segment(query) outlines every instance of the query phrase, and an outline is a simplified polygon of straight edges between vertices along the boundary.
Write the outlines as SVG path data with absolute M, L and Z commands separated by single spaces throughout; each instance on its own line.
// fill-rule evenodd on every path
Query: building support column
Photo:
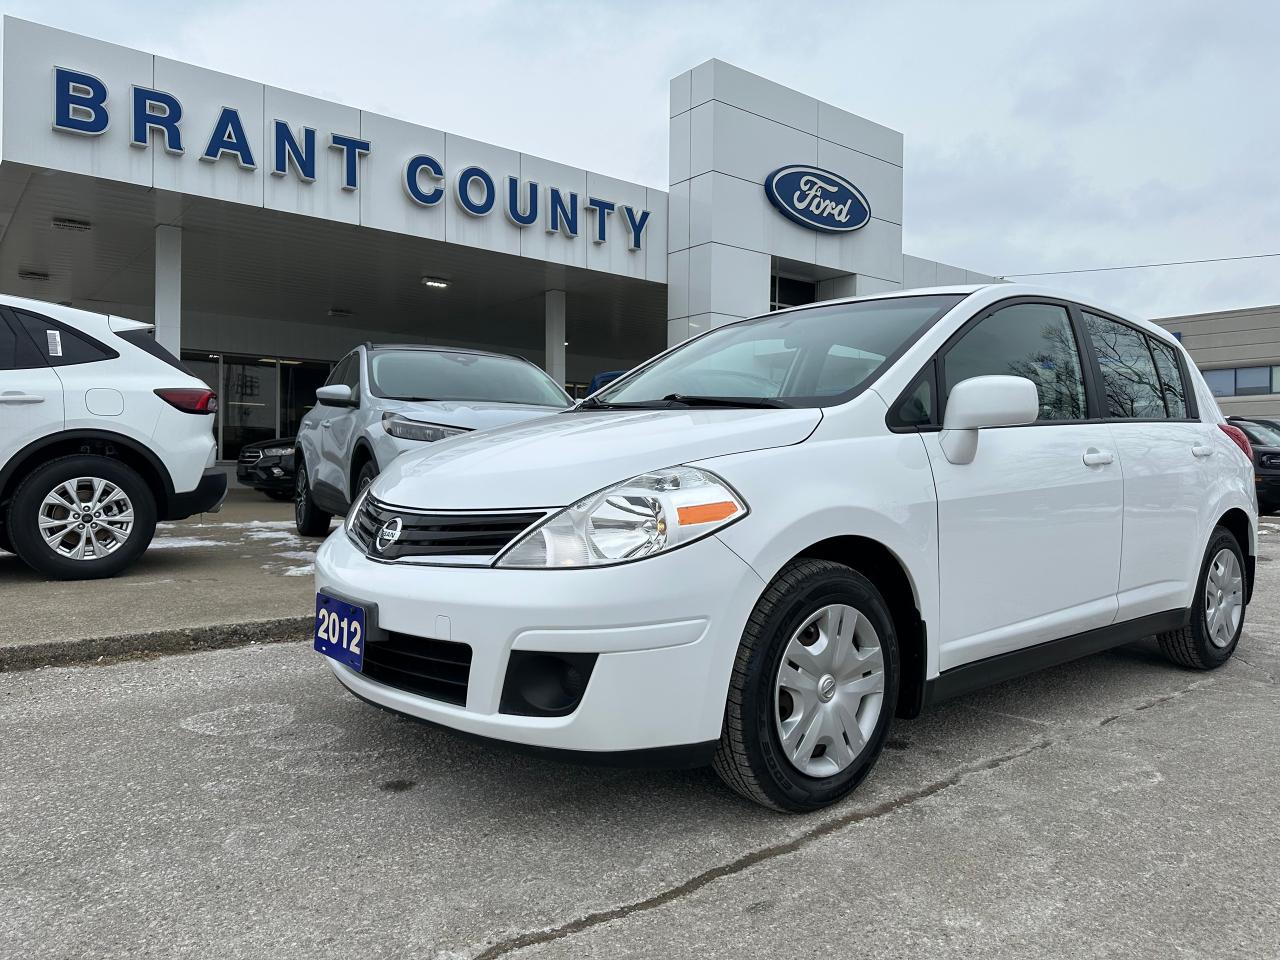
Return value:
M 180 355 L 181 343 L 181 320 L 182 228 L 177 226 L 162 224 L 155 227 L 155 262 L 154 307 L 155 336 L 158 343 L 176 356 Z
M 558 384 L 563 385 L 566 380 L 566 295 L 564 290 L 547 290 L 545 294 L 545 370 Z

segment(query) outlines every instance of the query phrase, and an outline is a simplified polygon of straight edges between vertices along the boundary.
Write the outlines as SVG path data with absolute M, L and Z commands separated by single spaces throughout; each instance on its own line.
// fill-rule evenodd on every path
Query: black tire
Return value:
M 1244 590 L 1245 563 L 1241 546 L 1231 532 L 1222 527 L 1216 527 L 1209 541 L 1197 581 L 1188 625 L 1178 630 L 1157 634 L 1158 643 L 1165 655 L 1176 664 L 1188 668 L 1202 670 L 1215 669 L 1229 660 L 1238 644 L 1244 623 L 1246 607 L 1242 606 L 1240 620 L 1229 642 L 1221 646 L 1213 641 L 1207 616 L 1206 591 L 1211 564 L 1222 550 L 1229 550 L 1235 557 L 1238 569 L 1241 573 L 1241 590 Z
M 328 534 L 333 515 L 320 509 L 315 503 L 311 495 L 307 466 L 300 452 L 295 458 L 296 468 L 294 499 L 295 525 L 300 535 L 311 537 L 322 537 Z
M 371 460 L 365 462 L 361 467 L 356 477 L 355 492 L 354 496 L 358 497 L 361 492 L 378 476 L 379 472 L 375 463 Z
M 22 560 L 39 573 L 58 580 L 100 579 L 115 576 L 135 561 L 148 547 L 154 535 L 157 513 L 154 494 L 142 477 L 128 465 L 107 457 L 92 455 L 75 455 L 56 459 L 36 469 L 24 479 L 16 491 L 9 508 L 7 524 L 15 551 Z M 133 522 L 124 541 L 105 555 L 91 559 L 76 559 L 61 555 L 44 540 L 39 527 L 41 506 L 47 495 L 61 484 L 79 478 L 97 478 L 111 482 L 126 495 L 132 506 Z M 69 528 L 68 537 L 75 536 Z
M 294 498 L 294 493 L 287 491 L 272 490 L 270 491 L 263 491 L 268 498 L 275 501 L 284 502 L 292 501 Z
M 810 812 L 842 799 L 864 779 L 881 752 L 896 705 L 900 672 L 897 633 L 883 597 L 871 582 L 849 567 L 824 560 L 804 559 L 791 562 L 775 577 L 757 603 L 744 631 L 731 677 L 722 732 L 712 766 L 728 786 L 749 800 L 785 812 Z M 788 643 L 807 618 L 816 611 L 832 603 L 847 604 L 866 617 L 878 635 L 883 656 L 884 688 L 878 721 L 859 752 L 845 768 L 831 776 L 815 777 L 801 772 L 784 753 L 775 718 L 775 683 Z

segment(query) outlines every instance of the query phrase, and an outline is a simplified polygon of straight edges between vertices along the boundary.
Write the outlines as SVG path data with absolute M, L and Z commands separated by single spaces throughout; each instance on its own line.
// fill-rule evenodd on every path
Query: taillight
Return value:
M 1242 451 L 1250 462 L 1254 460 L 1253 453 L 1249 439 L 1242 429 L 1232 424 L 1224 423 L 1220 423 L 1219 427 Z
M 213 391 L 201 388 L 170 388 L 154 390 L 155 394 L 174 407 L 184 412 L 195 414 L 215 414 L 218 408 L 217 397 Z

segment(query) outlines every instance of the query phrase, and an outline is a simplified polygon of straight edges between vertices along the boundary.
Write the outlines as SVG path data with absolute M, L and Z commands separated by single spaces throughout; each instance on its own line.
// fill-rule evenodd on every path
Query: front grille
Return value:
M 370 557 L 385 560 L 420 558 L 441 563 L 483 564 L 495 557 L 522 533 L 546 515 L 545 511 L 526 511 L 495 513 L 416 513 L 385 505 L 367 495 L 351 529 L 358 543 Z M 378 534 L 388 522 L 400 519 L 400 531 L 394 541 L 379 540 Z
M 386 632 L 377 639 L 366 641 L 362 674 L 371 680 L 408 692 L 460 706 L 465 706 L 472 650 L 468 644 L 426 638 L 395 632 Z
M 237 462 L 242 465 L 250 465 L 262 459 L 263 454 L 261 449 L 253 448 L 249 448 L 241 451 Z

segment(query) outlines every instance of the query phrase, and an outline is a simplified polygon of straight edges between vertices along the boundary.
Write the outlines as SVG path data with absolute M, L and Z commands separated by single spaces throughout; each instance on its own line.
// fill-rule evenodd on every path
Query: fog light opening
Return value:
M 500 705 L 500 713 L 529 716 L 564 716 L 573 712 L 581 702 L 597 658 L 596 653 L 551 653 L 517 650 L 510 654 Z

